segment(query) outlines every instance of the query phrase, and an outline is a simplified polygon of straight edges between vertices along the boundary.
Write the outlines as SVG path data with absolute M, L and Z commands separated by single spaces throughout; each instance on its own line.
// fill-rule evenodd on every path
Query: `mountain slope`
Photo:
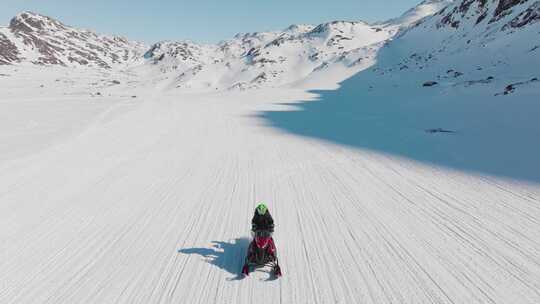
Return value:
M 368 24 L 364 22 L 337 21 L 316 25 L 292 25 L 283 31 L 239 34 L 232 39 L 213 45 L 201 45 L 191 42 L 164 42 L 156 44 L 146 56 L 150 65 L 154 65 L 162 73 L 168 74 L 166 78 L 170 87 L 185 88 L 221 89 L 232 88 L 242 89 L 269 86 L 278 86 L 295 83 L 309 78 L 324 77 L 328 73 L 335 82 L 342 80 L 372 64 L 373 58 L 380 46 L 400 30 L 406 28 L 421 19 L 438 11 L 450 2 L 446 0 L 432 0 L 423 2 L 400 17 L 381 24 Z M 157 77 L 162 80 L 162 76 Z
M 451 86 L 466 87 L 496 83 L 501 87 L 497 93 L 509 94 L 513 88 L 504 89 L 505 85 L 512 86 L 513 82 L 520 86 L 535 82 L 540 76 L 537 69 L 540 64 L 539 40 L 540 18 L 540 1 L 476 0 L 463 0 L 455 3 L 400 34 L 379 53 L 377 70 L 378 74 L 385 74 L 394 76 L 415 74 L 420 75 L 426 80 L 444 83 Z
M 81 30 L 65 25 L 58 21 L 51 18 L 30 12 L 23 12 L 12 19 L 8 27 L 0 27 L 0 64 L 10 64 L 29 63 L 45 65 L 82 66 L 109 68 L 118 65 L 130 64 L 141 60 L 141 56 L 146 48 L 143 44 L 129 41 L 120 37 L 99 35 L 91 31 Z
M 536 182 L 540 181 L 538 165 L 540 126 L 537 121 L 540 116 L 539 94 L 540 90 L 540 49 L 539 45 L 540 23 L 537 16 L 539 1 L 466 1 L 457 2 L 399 34 L 377 51 L 373 66 L 340 83 L 338 90 L 318 91 L 318 101 L 310 101 L 298 106 L 299 110 L 294 112 L 272 112 L 263 114 L 272 125 L 296 134 L 363 149 L 371 150 L 465 171 Z
M 416 6 L 410 9 L 400 16 L 401 17 L 391 19 L 384 22 L 379 23 L 379 25 L 391 31 L 396 32 L 400 30 L 408 27 L 428 16 L 430 16 L 438 12 L 453 2 L 453 0 L 425 0 Z
M 363 53 L 360 48 L 384 41 L 391 36 L 385 31 L 362 22 L 335 21 L 317 26 L 294 25 L 280 32 L 238 34 L 234 38 L 215 45 L 200 45 L 190 42 L 163 42 L 155 45 L 145 54 L 149 64 L 154 65 L 163 73 L 174 71 L 171 76 L 171 86 L 187 88 L 249 88 L 265 86 L 277 86 L 299 80 L 314 72 L 324 69 L 330 64 L 339 63 L 348 66 L 354 66 Z
M 144 45 L 128 41 L 123 38 L 102 36 L 89 31 L 75 29 L 51 18 L 30 12 L 21 13 L 11 20 L 9 27 L 0 28 L 0 64 L 35 64 L 110 68 L 119 65 L 131 65 L 144 61 L 147 65 L 140 69 L 155 83 L 167 88 L 218 89 L 242 89 L 279 86 L 298 83 L 309 78 L 331 78 L 334 83 L 346 78 L 372 64 L 374 56 L 381 45 L 398 31 L 435 12 L 449 2 L 445 0 L 430 0 L 423 2 L 400 17 L 381 24 L 368 24 L 364 22 L 336 21 L 316 25 L 293 25 L 281 31 L 239 34 L 232 38 L 214 45 L 203 45 L 187 41 L 176 42 L 166 41 L 156 43 L 148 49 Z

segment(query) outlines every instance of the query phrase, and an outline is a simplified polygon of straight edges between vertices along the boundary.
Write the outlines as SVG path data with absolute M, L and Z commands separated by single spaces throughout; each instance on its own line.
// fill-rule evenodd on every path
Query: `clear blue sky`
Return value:
M 72 26 L 94 30 L 101 33 L 124 35 L 131 39 L 151 43 L 161 40 L 179 40 L 188 39 L 200 42 L 217 42 L 231 37 L 238 32 L 250 32 L 282 29 L 291 24 L 298 23 L 316 24 L 327 21 L 338 20 L 360 20 L 371 21 L 382 20 L 397 16 L 422 1 L 420 0 L 272 0 L 198 0 L 194 1 L 176 0 L 85 0 L 0 0 L 0 25 L 7 25 L 11 18 L 21 11 L 28 10 L 50 16 Z

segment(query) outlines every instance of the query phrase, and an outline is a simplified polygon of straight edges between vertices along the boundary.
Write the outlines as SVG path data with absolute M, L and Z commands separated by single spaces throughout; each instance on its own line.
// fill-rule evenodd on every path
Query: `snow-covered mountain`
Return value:
M 377 50 L 372 65 L 339 83 L 339 87 L 325 90 L 315 85 L 317 101 L 303 103 L 295 107 L 296 111 L 268 113 L 264 115 L 272 125 L 296 134 L 325 140 L 372 151 L 380 151 L 430 163 L 434 163 L 461 169 L 497 175 L 530 179 L 537 171 L 540 148 L 538 143 L 540 108 L 539 99 L 540 85 L 540 1 L 476 0 L 462 0 L 451 4 L 436 14 L 420 21 L 398 33 Z
M 377 24 L 389 31 L 396 32 L 402 29 L 412 25 L 427 16 L 433 15 L 441 10 L 453 2 L 453 0 L 425 0 L 418 5 L 410 9 L 400 16 L 401 17 L 391 19 Z
M 290 84 L 323 74 L 330 70 L 339 69 L 341 75 L 336 81 L 343 79 L 370 65 L 379 47 L 399 30 L 435 12 L 447 4 L 449 0 L 429 0 L 408 11 L 401 17 L 382 23 L 373 24 L 351 21 L 335 21 L 316 25 L 293 25 L 281 31 L 238 34 L 231 39 L 212 45 L 204 45 L 189 41 L 174 42 L 168 41 L 159 42 L 148 48 L 142 44 L 129 41 L 124 38 L 103 36 L 90 31 L 73 28 L 49 17 L 29 12 L 23 12 L 12 19 L 8 27 L 0 27 L 0 64 L 30 64 L 97 67 L 106 68 L 145 63 L 141 69 L 155 82 L 169 88 L 217 89 L 241 89 Z
M 466 0 L 453 2 L 449 0 L 426 0 L 397 18 L 371 24 L 359 21 L 335 21 L 316 25 L 293 25 L 281 31 L 238 34 L 231 39 L 216 44 L 206 45 L 188 41 L 177 42 L 163 41 L 149 47 L 117 37 L 108 37 L 67 26 L 51 18 L 28 12 L 21 13 L 11 20 L 9 27 L 0 28 L 0 64 L 15 64 L 26 63 L 74 66 L 85 65 L 95 67 L 108 68 L 118 65 L 136 65 L 153 82 L 167 88 L 185 88 L 213 90 L 270 87 L 296 84 L 316 79 L 331 79 L 336 83 L 378 62 L 378 68 L 389 71 L 419 68 L 441 64 L 452 67 L 447 70 L 457 70 L 460 65 L 494 66 L 512 63 L 514 71 L 519 64 L 530 70 L 528 55 L 539 48 L 538 38 L 534 28 L 529 26 L 538 20 L 539 2 L 522 0 Z M 380 51 L 383 46 L 397 52 L 385 57 Z M 447 77 L 439 74 L 428 77 Z M 460 67 L 460 74 L 466 68 Z
M 370 24 L 364 22 L 342 21 L 329 22 L 318 25 L 293 25 L 281 31 L 240 34 L 229 40 L 223 41 L 216 45 L 201 45 L 191 42 L 161 42 L 154 45 L 145 55 L 151 65 L 155 65 L 160 72 L 166 74 L 170 87 L 187 88 L 236 89 L 256 88 L 266 86 L 277 86 L 294 83 L 324 73 L 328 70 L 337 69 L 344 75 L 343 79 L 371 64 L 378 48 L 401 29 L 405 28 L 421 19 L 435 13 L 451 2 L 447 0 L 429 0 L 423 2 L 400 17 L 385 22 Z
M 296 81 L 336 63 L 352 67 L 358 63 L 365 52 L 361 48 L 384 41 L 390 37 L 387 31 L 363 22 L 336 21 L 315 26 L 305 25 L 293 25 L 282 31 L 239 34 L 233 38 L 214 45 L 201 45 L 191 42 L 163 42 L 155 44 L 145 55 L 149 63 L 156 66 L 162 73 L 171 73 L 171 85 L 176 87 L 199 88 L 248 88 L 264 86 L 276 86 Z
M 84 66 L 106 68 L 141 61 L 141 57 L 147 47 L 141 43 L 133 42 L 121 37 L 100 35 L 88 30 L 81 30 L 65 25 L 58 21 L 49 17 L 30 12 L 23 12 L 12 19 L 8 27 L 0 27 L 0 65 L 24 63 L 29 63 L 45 65 Z
M 455 2 L 434 15 L 421 21 L 414 26 L 400 33 L 378 53 L 377 72 L 383 75 L 391 75 L 405 79 L 411 79 L 410 74 L 419 75 L 428 81 L 444 83 L 454 86 L 484 85 L 498 81 L 505 83 L 505 87 L 495 93 L 506 94 L 513 92 L 517 86 L 526 85 L 539 80 L 538 68 L 540 64 L 540 1 L 526 0 L 464 0 Z

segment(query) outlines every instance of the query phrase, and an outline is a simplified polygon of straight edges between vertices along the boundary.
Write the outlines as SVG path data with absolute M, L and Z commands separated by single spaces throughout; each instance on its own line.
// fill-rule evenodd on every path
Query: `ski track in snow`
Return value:
M 0 162 L 0 303 L 466 303 L 540 303 L 540 186 L 461 172 L 418 163 L 398 157 L 344 147 L 321 141 L 294 136 L 269 127 L 254 115 L 261 110 L 284 108 L 275 101 L 305 100 L 307 94 L 296 90 L 271 90 L 217 95 L 172 95 L 157 93 L 129 105 L 114 103 L 79 131 L 50 142 L 49 146 L 29 155 L 13 156 Z M 284 276 L 274 281 L 265 271 L 255 271 L 248 279 L 238 277 L 249 239 L 250 220 L 256 201 L 267 201 L 277 224 L 275 238 Z

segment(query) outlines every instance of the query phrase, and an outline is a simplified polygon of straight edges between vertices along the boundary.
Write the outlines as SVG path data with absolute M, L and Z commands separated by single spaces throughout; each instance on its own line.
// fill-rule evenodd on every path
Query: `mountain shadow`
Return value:
M 537 101 L 538 94 L 534 89 L 507 96 L 494 96 L 494 86 L 459 88 L 439 86 L 423 87 L 426 75 L 404 74 L 393 76 L 381 75 L 374 66 L 342 82 L 338 90 L 309 91 L 318 95 L 318 100 L 293 103 L 297 110 L 289 111 L 268 111 L 257 114 L 272 126 L 294 134 L 361 149 L 385 153 L 427 163 L 465 171 L 533 182 L 540 182 L 540 122 L 540 105 Z

